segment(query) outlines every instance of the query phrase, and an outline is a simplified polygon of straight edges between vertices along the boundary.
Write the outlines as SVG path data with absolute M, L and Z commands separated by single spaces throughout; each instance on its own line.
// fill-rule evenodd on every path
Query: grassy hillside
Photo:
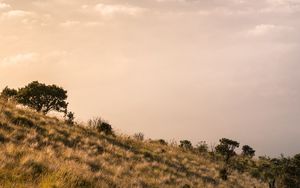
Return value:
M 0 101 L 0 187 L 98 187 L 218 187 L 266 187 L 267 185 L 252 178 L 248 173 L 240 173 L 233 171 L 229 177 L 228 181 L 222 181 L 219 177 L 219 170 L 223 165 L 221 161 L 214 160 L 206 154 L 201 155 L 191 151 L 184 150 L 175 145 L 170 144 L 166 145 L 151 140 L 141 141 L 125 135 L 107 136 L 98 132 L 83 125 L 77 125 L 71 126 L 56 118 L 48 117 L 30 110 L 19 107 L 12 103 Z

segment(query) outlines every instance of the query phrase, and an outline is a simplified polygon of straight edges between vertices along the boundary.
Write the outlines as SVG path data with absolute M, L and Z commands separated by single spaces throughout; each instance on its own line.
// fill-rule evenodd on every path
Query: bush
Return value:
M 66 115 L 66 123 L 70 125 L 74 125 L 74 121 L 75 117 L 74 114 L 75 116 L 74 112 L 68 112 Z
M 168 145 L 168 143 L 163 139 L 159 139 L 158 142 L 162 145 Z
M 181 140 L 180 143 L 179 147 L 187 150 L 191 150 L 193 147 L 191 142 L 187 140 Z
M 198 151 L 200 153 L 204 153 L 208 152 L 208 146 L 206 142 L 204 141 L 199 142 L 196 146 L 196 151 Z
M 253 148 L 247 145 L 244 145 L 242 148 L 242 155 L 245 156 L 252 158 L 254 155 L 255 157 L 255 150 L 253 150 Z
M 135 133 L 133 137 L 138 140 L 143 141 L 144 139 L 144 134 L 140 132 L 141 133 Z
M 98 132 L 103 133 L 107 135 L 113 135 L 113 133 L 112 126 L 108 123 L 102 120 L 101 118 L 97 117 L 96 118 L 90 119 L 88 122 L 88 126 L 93 129 L 96 129 Z
M 102 132 L 107 135 L 112 135 L 113 134 L 112 127 L 109 123 L 103 122 L 98 128 L 97 126 L 97 130 L 100 132 Z

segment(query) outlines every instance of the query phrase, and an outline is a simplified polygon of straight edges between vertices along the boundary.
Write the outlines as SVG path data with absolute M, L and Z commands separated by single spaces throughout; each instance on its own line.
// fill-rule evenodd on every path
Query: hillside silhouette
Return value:
M 219 176 L 219 171 L 224 165 L 222 161 L 215 160 L 206 153 L 200 154 L 191 150 L 184 149 L 174 144 L 169 144 L 160 140 L 145 140 L 116 133 L 109 135 L 104 134 L 86 126 L 77 124 L 72 125 L 61 119 L 50 117 L 19 105 L 11 101 L 0 100 L 0 187 L 7 187 L 266 187 L 267 184 L 252 177 L 247 173 L 241 173 L 235 170 L 231 172 L 227 181 L 223 181 Z
M 68 110 L 67 91 L 55 85 L 48 85 L 34 81 L 22 88 L 17 89 L 4 88 L 0 96 L 0 187 L 7 187 L 123 187 L 180 187 L 184 188 L 195 187 L 243 187 L 296 188 L 300 187 L 300 153 L 292 157 L 270 158 L 266 156 L 255 158 L 255 149 L 248 145 L 243 145 L 241 154 L 235 151 L 240 147 L 240 142 L 226 138 L 221 138 L 218 145 L 209 148 L 205 141 L 201 141 L 195 146 L 188 140 L 181 140 L 179 144 L 174 141 L 169 143 L 163 139 L 155 140 L 150 139 L 144 140 L 144 133 L 137 133 L 132 136 L 117 133 L 111 124 L 98 117 L 90 119 L 87 123 L 76 123 L 74 113 Z M 46 115 L 52 111 L 65 115 L 51 117 Z

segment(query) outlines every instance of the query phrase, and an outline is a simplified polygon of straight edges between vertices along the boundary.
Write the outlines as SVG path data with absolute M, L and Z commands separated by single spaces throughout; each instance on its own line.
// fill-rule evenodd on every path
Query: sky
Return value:
M 248 144 L 256 150 L 258 155 L 278 156 L 282 153 L 286 155 L 293 155 L 300 152 L 300 0 L 118 0 L 0 0 L 0 88 L 8 87 L 19 88 L 34 80 L 49 84 L 56 84 L 68 90 L 69 109 L 74 111 L 78 121 L 86 121 L 90 118 L 99 116 L 110 122 L 117 131 L 127 134 L 142 132 L 147 138 L 173 140 L 189 139 L 195 144 L 203 139 L 211 146 L 217 145 L 219 139 L 225 137 L 239 141 L 243 145 Z

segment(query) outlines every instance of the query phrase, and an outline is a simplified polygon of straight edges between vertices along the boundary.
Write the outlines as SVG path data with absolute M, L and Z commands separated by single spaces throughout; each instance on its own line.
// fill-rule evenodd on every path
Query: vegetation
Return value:
M 8 88 L 9 87 L 5 87 L 1 93 L 1 95 L 0 95 L 2 99 L 7 99 L 14 98 L 17 94 L 18 93 L 17 90 Z
M 225 161 L 228 162 L 230 158 L 234 156 L 235 154 L 236 156 L 235 149 L 239 147 L 239 143 L 236 141 L 225 138 L 221 138 L 223 139 L 220 139 L 220 144 L 215 148 L 216 152 L 224 156 L 225 157 Z
M 65 115 L 66 119 L 67 120 L 65 120 L 67 124 L 72 125 L 74 125 L 75 121 L 74 123 L 75 117 L 75 116 L 74 112 L 69 112 Z
M 208 146 L 206 142 L 204 141 L 199 142 L 196 146 L 196 148 L 197 152 L 202 153 L 207 153 L 208 151 Z
M 251 147 L 247 145 L 244 145 L 242 148 L 242 155 L 247 156 L 251 158 L 254 156 L 255 156 L 255 150 Z
M 88 121 L 88 127 L 89 127 L 96 130 L 97 132 L 106 134 L 107 135 L 113 135 L 112 125 L 111 127 L 111 125 L 100 118 L 98 117 L 91 119 Z
M 219 170 L 222 166 L 222 161 L 213 160 L 209 155 L 200 155 L 192 150 L 183 150 L 177 146 L 168 144 L 163 140 L 154 141 L 146 140 L 142 141 L 133 139 L 128 136 L 115 133 L 115 136 L 103 134 L 93 127 L 75 123 L 72 127 L 63 120 L 49 117 L 31 110 L 20 107 L 13 102 L 0 100 L 0 187 L 123 187 L 237 187 L 266 187 L 262 180 L 241 174 L 234 170 L 226 182 L 219 178 Z M 102 125 L 100 118 L 96 118 L 98 123 L 95 125 Z
M 32 108 L 39 112 L 46 114 L 50 111 L 54 111 L 67 113 L 67 109 L 68 103 L 66 102 L 67 96 L 67 91 L 62 88 L 55 85 L 47 85 L 40 83 L 37 81 L 33 81 L 26 86 L 22 88 L 21 87 L 18 91 L 14 89 L 10 89 L 7 87 L 2 91 L 1 96 L 8 98 L 13 98 L 19 103 Z
M 193 149 L 192 143 L 188 140 L 181 140 L 180 143 L 179 147 L 185 149 L 185 150 L 189 150 Z
M 86 124 L 74 123 L 74 112 L 67 112 L 65 121 L 54 117 L 49 117 L 34 107 L 28 109 L 18 105 L 20 93 L 25 92 L 24 88 L 16 90 L 6 88 L 1 92 L 0 107 L 0 187 L 135 187 L 247 187 L 296 188 L 300 187 L 300 154 L 290 157 L 273 158 L 265 157 L 253 158 L 256 150 L 245 144 L 240 155 L 235 150 L 240 146 L 239 142 L 226 138 L 220 139 L 220 143 L 210 151 L 205 141 L 199 142 L 194 148 L 190 141 L 182 140 L 179 145 L 174 142 L 168 142 L 162 139 L 156 140 L 144 140 L 144 133 L 137 133 L 132 137 L 116 133 L 110 124 L 98 117 L 90 120 Z M 37 100 L 44 104 L 42 95 L 29 91 L 35 94 Z M 29 84 L 26 88 L 35 88 Z M 48 109 L 44 105 L 43 109 Z M 54 107 L 49 109 L 58 109 Z
M 143 141 L 144 139 L 144 134 L 140 132 L 139 133 L 135 133 L 133 137 L 138 140 Z

